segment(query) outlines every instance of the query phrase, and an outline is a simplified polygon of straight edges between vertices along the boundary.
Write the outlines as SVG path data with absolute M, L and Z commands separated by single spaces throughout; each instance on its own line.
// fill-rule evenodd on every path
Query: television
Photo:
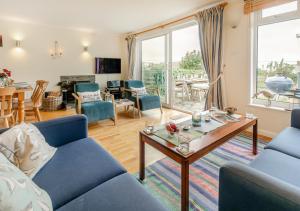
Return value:
M 95 73 L 98 74 L 116 74 L 121 73 L 121 59 L 115 58 L 95 58 Z

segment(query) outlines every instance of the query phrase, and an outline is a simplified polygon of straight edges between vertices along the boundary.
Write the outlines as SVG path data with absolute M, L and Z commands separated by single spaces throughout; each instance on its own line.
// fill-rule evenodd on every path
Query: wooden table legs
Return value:
M 184 211 L 188 211 L 189 209 L 189 162 L 187 161 L 183 161 L 181 164 L 181 210 Z
M 253 126 L 253 154 L 256 155 L 257 153 L 257 132 L 258 134 L 257 129 L 257 120 L 256 122 Z
M 140 153 L 139 152 L 140 156 L 140 159 L 139 168 L 140 166 L 139 177 L 142 182 L 145 178 L 145 143 L 142 139 L 142 137 L 140 134 L 140 141 L 139 139 L 140 143 L 139 147 Z
M 20 123 L 24 122 L 25 108 L 24 102 L 25 98 L 25 93 L 23 92 L 19 92 L 18 95 L 18 123 Z

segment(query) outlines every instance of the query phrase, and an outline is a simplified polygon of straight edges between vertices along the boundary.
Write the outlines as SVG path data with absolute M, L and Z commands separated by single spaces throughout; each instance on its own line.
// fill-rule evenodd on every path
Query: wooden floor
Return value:
M 100 122 L 89 126 L 89 136 L 93 138 L 124 166 L 130 173 L 134 173 L 138 171 L 139 163 L 139 131 L 143 129 L 148 121 L 155 124 L 164 123 L 170 120 L 170 117 L 181 116 L 188 116 L 188 114 L 182 113 L 178 111 L 169 109 L 164 109 L 164 113 L 162 115 L 158 109 L 145 112 L 140 120 L 137 116 L 134 120 L 132 113 L 123 112 L 121 111 L 118 115 L 118 122 L 116 126 L 114 126 L 113 122 L 109 120 Z M 48 112 L 41 112 L 42 118 L 44 120 L 52 119 L 56 118 L 76 114 L 74 109 L 66 111 Z M 156 161 L 164 157 L 161 153 L 147 145 L 146 146 L 146 163 L 147 165 Z M 267 137 L 263 136 L 259 136 L 259 138 L 266 141 L 270 141 L 271 139 Z M 251 136 L 252 134 L 248 132 L 245 134 Z
M 114 126 L 113 122 L 109 120 L 100 122 L 89 126 L 89 136 L 93 138 L 103 147 L 125 167 L 130 173 L 134 173 L 138 171 L 139 151 L 139 135 L 138 131 L 142 130 L 145 126 L 147 122 L 152 122 L 156 124 L 160 123 L 164 123 L 170 120 L 170 118 L 179 115 L 188 116 L 188 114 L 184 114 L 180 112 L 174 110 L 168 109 L 164 109 L 164 112 L 161 116 L 160 110 L 153 110 L 145 112 L 140 120 L 137 116 L 134 120 L 132 112 L 123 112 L 121 111 L 118 115 L 118 121 L 116 126 Z M 41 112 L 42 119 L 46 120 L 66 116 L 75 114 L 75 110 L 67 110 L 69 111 L 46 112 Z M 146 163 L 149 164 L 154 162 L 164 157 L 163 155 L 149 146 L 147 146 L 146 151 Z

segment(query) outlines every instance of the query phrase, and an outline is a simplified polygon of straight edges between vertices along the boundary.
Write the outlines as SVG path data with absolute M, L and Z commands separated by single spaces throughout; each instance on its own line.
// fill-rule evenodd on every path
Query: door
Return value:
M 161 101 L 164 106 L 167 106 L 169 102 L 168 97 L 168 64 L 167 60 L 168 56 L 167 45 L 168 39 L 168 35 L 164 35 L 158 36 L 148 39 L 142 40 L 140 48 L 141 48 L 141 60 L 142 78 L 144 82 L 146 88 L 150 90 L 158 87 L 160 92 Z

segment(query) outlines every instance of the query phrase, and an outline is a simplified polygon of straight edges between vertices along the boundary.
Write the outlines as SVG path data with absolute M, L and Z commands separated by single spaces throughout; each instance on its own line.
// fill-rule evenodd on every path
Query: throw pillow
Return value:
M 101 101 L 102 99 L 100 92 L 100 90 L 93 92 L 77 92 L 78 96 L 81 98 L 82 102 L 82 103 L 91 102 L 97 101 Z
M 45 191 L 41 189 L 29 178 L 22 172 L 18 168 L 8 161 L 4 155 L 0 153 L 0 210 L 11 211 L 19 210 L 30 211 L 49 211 L 53 210 L 51 200 L 49 196 Z
M 29 177 L 33 178 L 38 171 L 52 158 L 56 150 L 56 148 L 49 146 L 44 137 L 40 132 L 34 125 L 30 124 L 23 123 L 16 126 L 1 134 L 0 137 L 0 150 L 6 157 Z
M 131 87 L 130 89 L 133 91 L 132 94 L 133 97 L 136 97 L 136 95 L 141 96 L 147 95 L 147 91 L 145 87 L 137 88 Z

